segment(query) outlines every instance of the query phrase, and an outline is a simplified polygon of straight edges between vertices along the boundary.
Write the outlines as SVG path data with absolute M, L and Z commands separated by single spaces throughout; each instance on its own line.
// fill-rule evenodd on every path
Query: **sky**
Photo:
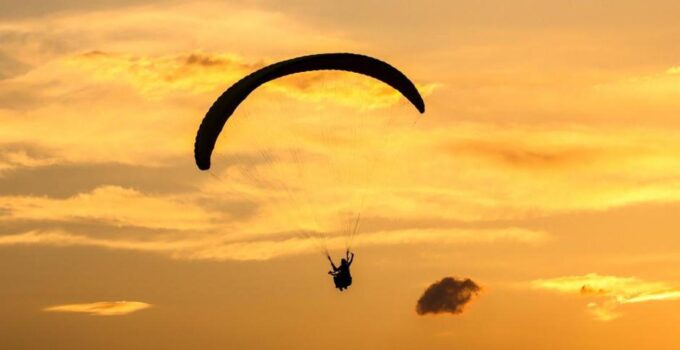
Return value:
M 319 1 L 29 0 L 0 2 L 0 340 L 3 349 L 269 349 L 290 348 L 421 349 L 677 349 L 680 302 L 680 225 L 674 220 L 680 213 L 680 52 L 677 1 L 529 1 Z M 422 116 L 401 96 L 378 81 L 344 72 L 315 72 L 286 77 L 262 86 L 241 105 L 219 138 L 210 172 L 199 172 L 193 161 L 193 143 L 198 124 L 216 98 L 235 81 L 264 65 L 292 57 L 323 52 L 354 52 L 375 56 L 399 68 L 415 82 L 427 105 Z M 352 286 L 342 293 L 334 289 L 324 255 L 326 248 L 337 262 L 349 245 L 356 254 Z

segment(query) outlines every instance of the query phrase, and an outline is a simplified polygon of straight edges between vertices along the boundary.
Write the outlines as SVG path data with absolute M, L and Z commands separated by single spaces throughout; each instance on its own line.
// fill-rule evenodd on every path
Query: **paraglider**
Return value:
M 336 266 L 333 262 L 329 254 L 327 257 L 333 269 L 327 273 L 332 276 L 336 288 L 341 291 L 347 289 L 352 283 L 352 277 L 350 271 L 350 267 L 354 259 L 354 254 L 348 250 L 346 252 L 346 257 L 341 259 L 341 263 L 340 266 Z
M 211 157 L 217 140 L 225 125 L 240 104 L 256 89 L 267 82 L 292 74 L 323 70 L 333 70 L 351 72 L 370 77 L 381 81 L 397 91 L 411 103 L 420 113 L 424 113 L 425 107 L 423 99 L 412 81 L 404 74 L 386 62 L 368 56 L 349 53 L 327 53 L 299 57 L 275 63 L 260 69 L 241 79 L 226 90 L 212 105 L 203 119 L 196 135 L 194 147 L 194 154 L 197 167 L 201 170 L 208 170 L 211 166 Z M 350 252 L 348 242 L 346 256 L 341 261 L 340 266 L 336 266 L 326 251 L 326 255 L 331 264 L 332 270 L 328 272 L 333 278 L 336 288 L 342 291 L 348 288 L 352 283 L 352 279 L 349 268 L 353 261 L 354 254 Z M 356 232 L 359 218 L 358 215 L 352 235 Z
M 216 100 L 203 119 L 196 136 L 194 149 L 195 161 L 200 170 L 210 170 L 212 153 L 219 135 L 227 121 L 237 108 L 255 89 L 269 81 L 285 76 L 298 73 L 322 70 L 336 70 L 352 72 L 372 77 L 385 83 L 398 91 L 412 103 L 420 113 L 424 113 L 425 109 L 424 101 L 413 83 L 401 72 L 387 63 L 371 57 L 352 53 L 330 53 L 298 57 L 269 65 L 243 78 L 231 86 Z

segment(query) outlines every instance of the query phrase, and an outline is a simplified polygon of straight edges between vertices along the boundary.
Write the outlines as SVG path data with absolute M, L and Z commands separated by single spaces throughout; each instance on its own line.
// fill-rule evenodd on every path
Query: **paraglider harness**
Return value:
M 333 262 L 329 254 L 327 257 L 333 269 L 327 273 L 332 276 L 336 288 L 342 291 L 348 288 L 352 283 L 352 279 L 349 268 L 352 262 L 354 257 L 354 253 L 350 253 L 347 249 L 346 256 L 346 264 L 341 264 L 341 267 L 336 267 Z

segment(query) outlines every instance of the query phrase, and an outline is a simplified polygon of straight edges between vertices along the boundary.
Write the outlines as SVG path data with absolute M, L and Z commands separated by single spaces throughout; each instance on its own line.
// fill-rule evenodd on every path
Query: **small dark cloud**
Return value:
M 457 279 L 453 277 L 445 277 L 440 281 L 436 282 L 427 288 L 416 304 L 416 312 L 420 315 L 431 313 L 445 313 L 458 314 L 462 313 L 465 305 L 470 302 L 473 297 L 479 293 L 482 288 L 470 279 Z

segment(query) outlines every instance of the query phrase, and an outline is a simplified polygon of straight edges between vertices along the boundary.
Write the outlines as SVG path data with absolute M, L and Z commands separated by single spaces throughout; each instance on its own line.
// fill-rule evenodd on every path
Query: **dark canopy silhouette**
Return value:
M 205 116 L 198 130 L 195 142 L 195 158 L 198 168 L 202 170 L 209 170 L 211 163 L 211 155 L 218 137 L 227 121 L 241 102 L 245 100 L 249 94 L 266 82 L 285 76 L 297 73 L 321 70 L 336 70 L 352 72 L 372 77 L 385 83 L 398 91 L 414 105 L 420 113 L 424 113 L 425 107 L 423 100 L 415 86 L 403 73 L 387 63 L 368 56 L 349 53 L 326 53 L 299 57 L 272 64 L 252 73 L 238 81 L 224 92 L 214 103 Z

